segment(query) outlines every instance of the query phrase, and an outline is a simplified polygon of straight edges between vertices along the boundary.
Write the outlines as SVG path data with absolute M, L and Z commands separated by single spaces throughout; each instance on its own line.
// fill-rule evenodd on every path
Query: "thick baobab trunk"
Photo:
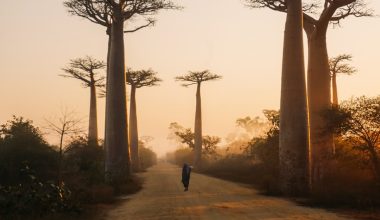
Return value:
M 316 29 L 311 36 L 308 37 L 309 51 L 308 74 L 308 98 L 309 112 L 310 134 L 311 166 L 311 177 L 312 185 L 321 185 L 325 171 L 326 159 L 332 155 L 334 147 L 333 134 L 327 130 L 327 122 L 323 115 L 324 111 L 328 110 L 331 106 L 331 79 L 329 66 L 325 32 L 320 33 L 318 29 Z
M 198 83 L 197 85 L 196 100 L 196 111 L 195 115 L 194 138 L 194 149 L 195 153 L 194 164 L 195 167 L 199 167 L 201 164 L 202 144 L 202 122 L 201 103 L 201 95 L 200 93 L 201 83 Z
M 138 146 L 138 131 L 137 120 L 136 99 L 136 87 L 132 85 L 131 88 L 130 110 L 129 136 L 130 140 L 131 157 L 132 167 L 133 171 L 139 171 L 140 167 L 139 155 Z
M 285 27 L 283 57 L 282 75 L 281 96 L 280 119 L 280 143 L 279 148 L 280 170 L 280 188 L 284 195 L 301 195 L 306 194 L 309 190 L 309 154 L 307 104 L 304 63 L 302 25 L 302 5 L 301 0 L 287 1 L 287 15 Z
M 332 102 L 333 106 L 338 106 L 338 97 L 337 86 L 336 75 L 335 72 L 332 76 L 332 93 L 333 97 L 332 98 Z
M 106 178 L 107 182 L 114 184 L 122 183 L 130 174 L 130 163 L 128 137 L 126 99 L 126 88 L 125 83 L 126 79 L 125 72 L 124 54 L 123 23 L 121 16 L 116 16 L 121 18 L 113 22 L 111 30 L 111 47 L 108 67 L 109 67 L 107 79 L 106 106 L 106 124 L 105 141 L 106 159 L 105 164 Z
M 97 118 L 97 104 L 96 91 L 96 87 L 94 83 L 92 83 L 90 87 L 90 107 L 89 122 L 88 141 L 89 145 L 93 146 L 97 146 L 98 144 L 98 137 Z

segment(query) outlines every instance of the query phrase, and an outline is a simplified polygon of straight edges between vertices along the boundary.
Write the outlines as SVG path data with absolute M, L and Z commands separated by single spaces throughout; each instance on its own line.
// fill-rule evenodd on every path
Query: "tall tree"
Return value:
M 137 114 L 136 105 L 136 89 L 144 87 L 158 86 L 158 82 L 163 81 L 157 77 L 157 73 L 152 70 L 148 70 L 132 71 L 131 69 L 127 69 L 127 84 L 131 85 L 130 112 L 130 117 L 129 121 L 130 125 L 129 132 L 130 143 L 131 155 L 132 169 L 135 171 L 140 171 L 140 166 L 138 146 L 139 139 L 138 134 Z
M 280 112 L 280 125 L 279 148 L 280 170 L 280 189 L 286 195 L 301 195 L 307 193 L 309 189 L 308 146 L 309 146 L 308 139 L 307 104 L 305 78 L 303 44 L 302 21 L 302 0 L 294 0 L 292 1 L 287 1 L 287 13 L 285 27 L 283 53 L 281 93 Z
M 194 136 L 195 134 L 194 141 L 194 149 L 195 153 L 194 164 L 195 167 L 199 167 L 201 165 L 202 145 L 202 124 L 201 101 L 201 86 L 202 82 L 221 79 L 222 77 L 219 75 L 214 74 L 207 70 L 204 71 L 196 72 L 191 71 L 187 74 L 182 76 L 175 77 L 176 81 L 180 81 L 184 82 L 181 86 L 187 87 L 191 85 L 197 85 L 196 98 L 196 110 L 195 115 Z
M 332 103 L 334 106 L 338 106 L 338 99 L 337 84 L 337 80 L 336 78 L 338 74 L 343 74 L 350 75 L 355 74 L 357 70 L 353 67 L 348 64 L 347 62 L 352 60 L 352 55 L 347 54 L 343 54 L 335 57 L 330 58 L 329 61 L 330 72 L 332 81 Z
M 72 78 L 80 80 L 85 88 L 90 87 L 90 110 L 89 117 L 88 140 L 89 145 L 98 145 L 98 137 L 97 114 L 97 106 L 96 87 L 104 87 L 105 85 L 104 83 L 105 77 L 100 75 L 97 71 L 105 68 L 105 64 L 103 61 L 99 61 L 91 57 L 88 56 L 84 58 L 79 58 L 71 60 L 67 67 L 63 68 L 64 73 L 59 75 L 63 77 Z
M 170 0 L 67 0 L 63 3 L 68 9 L 69 13 L 81 17 L 85 18 L 94 23 L 106 27 L 109 38 L 108 45 L 107 68 L 106 102 L 105 135 L 106 163 L 105 161 L 106 180 L 113 184 L 117 184 L 126 180 L 130 174 L 131 169 L 130 162 L 128 132 L 126 98 L 126 87 L 125 83 L 126 79 L 125 70 L 124 43 L 124 33 L 134 32 L 154 24 L 154 20 L 151 16 L 163 9 L 178 9 Z M 141 17 L 146 20 L 146 24 L 137 27 L 131 30 L 124 30 L 124 25 L 125 21 L 132 21 L 137 19 Z
M 311 161 L 312 182 L 317 184 L 323 177 L 323 169 L 324 159 L 333 153 L 334 146 L 333 141 L 333 134 L 330 132 L 326 132 L 327 123 L 321 113 L 325 110 L 331 108 L 331 86 L 326 37 L 329 24 L 339 25 L 341 20 L 349 16 L 361 17 L 366 16 L 372 16 L 373 12 L 367 9 L 365 0 L 324 0 L 321 7 L 318 1 L 310 0 L 303 4 L 303 27 L 306 33 L 308 40 L 308 75 L 307 80 L 308 98 L 310 137 Z M 255 8 L 261 8 L 265 7 L 274 10 L 282 12 L 287 12 L 288 8 L 286 4 L 290 1 L 282 0 L 246 0 L 249 6 Z

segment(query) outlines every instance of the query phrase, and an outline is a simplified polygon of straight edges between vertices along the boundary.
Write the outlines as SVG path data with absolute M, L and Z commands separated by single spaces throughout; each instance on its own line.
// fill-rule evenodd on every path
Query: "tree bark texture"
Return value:
M 327 159 L 333 154 L 334 148 L 333 134 L 327 130 L 327 122 L 323 115 L 325 111 L 331 108 L 331 79 L 326 40 L 326 32 L 328 23 L 324 24 L 319 23 L 312 33 L 307 34 L 308 38 L 309 53 L 308 72 L 308 80 L 307 78 L 308 92 L 309 118 L 310 134 L 311 166 L 311 177 L 312 185 L 323 185 L 323 179 L 326 167 L 325 167 Z
M 131 88 L 130 110 L 129 136 L 130 140 L 131 157 L 132 167 L 133 171 L 139 171 L 140 167 L 139 155 L 138 146 L 138 129 L 137 120 L 136 99 L 136 87 L 132 85 Z
M 279 151 L 280 167 L 280 189 L 284 195 L 303 195 L 308 193 L 310 185 L 309 171 L 309 151 L 307 102 L 305 78 L 304 57 L 303 49 L 302 14 L 302 4 L 301 0 L 287 1 L 287 15 L 285 27 L 283 56 L 281 94 L 280 119 L 280 147 Z
M 105 165 L 107 182 L 114 184 L 120 183 L 124 181 L 129 177 L 131 172 L 130 167 L 130 161 L 128 137 L 127 112 L 126 103 L 126 88 L 125 84 L 126 78 L 125 72 L 124 49 L 124 45 L 123 20 L 120 15 L 120 19 L 115 19 L 112 24 L 111 33 L 111 47 L 108 67 L 109 69 L 107 79 L 106 106 L 106 133 L 105 140 L 106 160 Z

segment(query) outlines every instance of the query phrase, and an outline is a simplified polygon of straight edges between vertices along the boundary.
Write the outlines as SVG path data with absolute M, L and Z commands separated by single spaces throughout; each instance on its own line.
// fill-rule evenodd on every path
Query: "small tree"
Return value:
M 90 88 L 90 107 L 89 120 L 88 137 L 88 141 L 90 145 L 98 145 L 98 139 L 97 116 L 97 106 L 96 87 L 105 87 L 105 77 L 96 71 L 104 69 L 106 65 L 103 61 L 99 61 L 89 56 L 84 57 L 86 58 L 79 58 L 71 60 L 67 67 L 63 68 L 64 74 L 60 74 L 60 76 L 68 78 L 72 78 L 80 80 L 84 88 Z
M 340 106 L 330 111 L 330 114 L 326 114 L 330 125 L 329 128 L 333 130 L 336 133 L 340 135 L 346 140 L 353 144 L 354 149 L 362 152 L 367 155 L 372 165 L 375 176 L 380 185 L 380 96 L 373 98 L 368 98 L 363 96 L 361 97 L 355 98 L 348 101 L 342 102 Z
M 183 82 L 182 86 L 187 87 L 191 85 L 197 85 L 196 100 L 196 105 L 195 122 L 194 131 L 195 135 L 194 142 L 194 147 L 195 153 L 194 164 L 195 168 L 201 164 L 202 144 L 202 124 L 201 101 L 201 92 L 200 94 L 201 83 L 203 82 L 222 79 L 223 78 L 219 75 L 214 74 L 207 70 L 199 72 L 193 72 L 191 71 L 186 75 L 175 77 L 176 81 L 180 81 Z
M 71 136 L 78 135 L 81 131 L 82 133 L 82 129 L 80 128 L 81 120 L 76 118 L 74 112 L 66 110 L 61 111 L 61 114 L 57 119 L 53 120 L 45 120 L 47 124 L 46 130 L 47 129 L 53 132 L 57 135 L 59 136 L 59 162 L 57 174 L 57 182 L 59 186 L 62 186 L 62 180 L 63 158 L 63 144 L 66 136 L 69 135 L 73 135 Z
M 195 151 L 195 135 L 190 128 L 184 128 L 177 123 L 176 122 L 172 123 L 171 123 L 169 128 L 173 131 L 175 136 L 177 137 L 177 141 L 183 144 L 184 144 L 191 149 Z M 202 137 L 202 144 L 203 146 L 201 154 L 208 155 L 214 156 L 216 155 L 216 151 L 217 145 L 221 142 L 221 138 L 216 136 L 212 136 L 206 135 Z
M 337 79 L 336 81 L 337 74 L 340 74 L 351 75 L 357 72 L 357 71 L 354 67 L 350 66 L 347 62 L 352 60 L 352 55 L 347 54 L 343 54 L 335 57 L 330 58 L 329 61 L 330 71 L 332 82 L 332 103 L 335 107 L 336 106 L 338 105 L 338 100 L 337 83 Z
M 130 142 L 131 156 L 132 168 L 135 172 L 140 170 L 140 166 L 138 146 L 139 139 L 138 134 L 137 114 L 136 105 L 136 89 L 144 87 L 148 87 L 157 86 L 159 82 L 163 81 L 160 78 L 156 77 L 157 73 L 152 70 L 147 70 L 133 71 L 130 69 L 128 69 L 126 75 L 127 73 L 127 84 L 131 85 L 130 114 L 130 119 L 129 121 L 130 125 L 129 134 Z

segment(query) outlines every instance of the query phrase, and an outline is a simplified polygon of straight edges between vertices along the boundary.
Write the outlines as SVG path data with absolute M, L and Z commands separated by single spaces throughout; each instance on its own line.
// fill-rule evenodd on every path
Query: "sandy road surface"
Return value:
M 171 220 L 178 219 L 213 219 L 218 220 L 233 219 L 272 220 L 276 219 L 305 220 L 311 219 L 320 220 L 328 219 L 335 220 L 348 218 L 320 209 L 316 209 L 298 206 L 291 202 L 281 199 L 259 195 L 256 191 L 243 185 L 222 180 L 195 173 L 191 174 L 190 188 L 188 192 L 183 192 L 183 187 L 180 181 L 181 175 L 181 169 L 173 165 L 165 163 L 161 163 L 141 174 L 145 180 L 143 188 L 139 193 L 131 196 L 118 206 L 108 212 L 104 217 L 105 220 L 148 220 L 165 219 Z

